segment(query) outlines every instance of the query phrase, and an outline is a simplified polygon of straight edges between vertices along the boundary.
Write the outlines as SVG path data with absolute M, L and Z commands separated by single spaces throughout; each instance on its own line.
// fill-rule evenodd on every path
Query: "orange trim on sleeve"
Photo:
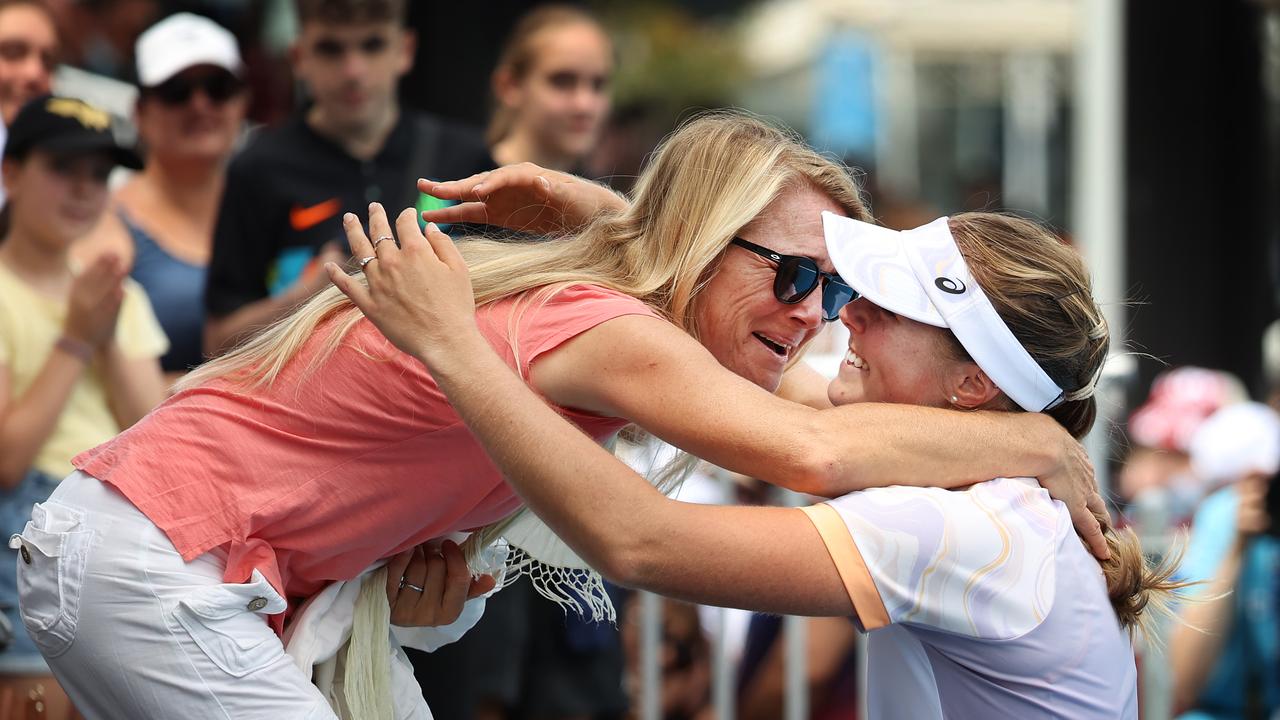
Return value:
M 870 574 L 849 530 L 837 511 L 826 503 L 800 508 L 811 520 L 819 533 L 842 579 L 862 626 L 868 631 L 887 626 L 890 622 L 887 611 Z

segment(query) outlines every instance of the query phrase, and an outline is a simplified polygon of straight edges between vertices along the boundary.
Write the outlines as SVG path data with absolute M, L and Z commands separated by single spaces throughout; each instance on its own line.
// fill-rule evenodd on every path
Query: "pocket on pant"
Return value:
M 234 677 L 242 677 L 270 665 L 284 655 L 283 644 L 266 623 L 263 615 L 284 612 L 286 602 L 256 569 L 249 583 L 211 585 L 197 589 L 179 601 L 173 611 L 173 617 L 206 656 L 221 670 Z
M 85 569 L 94 531 L 84 528 L 82 512 L 55 502 L 47 502 L 34 505 L 31 518 L 22 533 L 10 537 L 10 548 L 18 551 L 17 578 L 20 616 L 31 638 L 46 657 L 55 657 L 66 651 L 75 639 Z

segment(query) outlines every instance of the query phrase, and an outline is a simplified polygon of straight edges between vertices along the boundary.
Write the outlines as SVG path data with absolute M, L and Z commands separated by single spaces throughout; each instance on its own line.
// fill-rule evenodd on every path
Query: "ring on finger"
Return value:
M 372 255 L 361 258 L 358 262 L 360 268 L 363 269 L 372 261 L 378 259 L 376 255 Z
M 408 588 L 416 592 L 420 593 L 424 593 L 424 588 L 413 584 L 408 582 L 406 579 L 402 578 L 399 587 L 403 589 L 404 588 Z
M 389 235 L 382 235 L 373 242 L 372 246 L 375 251 L 379 244 L 384 241 L 390 240 L 394 241 L 393 236 Z

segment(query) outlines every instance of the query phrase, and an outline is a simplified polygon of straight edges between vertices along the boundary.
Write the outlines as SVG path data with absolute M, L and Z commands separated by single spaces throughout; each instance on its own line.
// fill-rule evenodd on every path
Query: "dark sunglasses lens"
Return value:
M 192 96 L 194 89 L 192 83 L 186 80 L 174 78 L 163 83 L 150 90 L 155 97 L 166 104 L 175 105 L 186 103 Z
M 205 78 L 203 85 L 205 92 L 212 101 L 219 103 L 225 102 L 235 96 L 241 89 L 241 83 L 235 76 L 228 73 L 220 73 Z
M 241 88 L 240 80 L 230 73 L 221 72 L 194 79 L 188 78 L 174 78 L 155 87 L 152 91 L 157 98 L 166 104 L 179 105 L 187 103 L 198 89 L 202 90 L 210 100 L 216 103 L 225 102 L 237 94 Z
M 785 303 L 795 303 L 804 299 L 817 285 L 820 279 L 820 275 L 816 263 L 805 258 L 790 258 L 779 265 L 775 280 L 774 289 L 777 299 Z
M 832 321 L 837 319 L 841 310 L 845 305 L 859 297 L 859 293 L 839 279 L 833 279 L 827 283 L 823 290 L 822 302 L 825 320 Z

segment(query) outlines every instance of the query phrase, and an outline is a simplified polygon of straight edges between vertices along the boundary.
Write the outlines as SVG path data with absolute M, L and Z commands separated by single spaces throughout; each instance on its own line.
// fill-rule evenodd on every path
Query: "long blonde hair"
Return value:
M 973 275 L 1004 322 L 1026 350 L 1065 393 L 1065 401 L 1047 413 L 1078 439 L 1090 431 L 1097 414 L 1093 391 L 1109 351 L 1110 335 L 1105 316 L 1093 297 L 1089 275 L 1078 254 L 1041 225 L 1022 218 L 994 213 L 965 213 L 950 217 L 950 230 Z M 1111 604 L 1122 627 L 1154 640 L 1154 615 L 1171 615 L 1171 602 L 1189 583 L 1174 580 L 1181 553 L 1171 553 L 1157 565 L 1150 564 L 1131 528 L 1115 529 L 1108 515 L 1095 513 L 1110 551 L 1110 559 L 1101 563 Z M 952 335 L 946 349 L 957 359 L 971 359 Z M 1018 409 L 1005 399 L 1005 409 Z
M 536 304 L 568 285 L 584 282 L 603 286 L 639 299 L 675 325 L 698 338 L 695 303 L 732 237 L 765 209 L 787 186 L 807 182 L 829 196 L 851 217 L 863 219 L 870 217 L 848 169 L 810 149 L 795 136 L 739 111 L 718 111 L 696 116 L 671 133 L 653 154 L 635 185 L 633 203 L 624 213 L 600 215 L 579 232 L 523 244 L 482 239 L 463 240 L 458 244 L 469 268 L 478 307 L 534 290 L 522 302 Z M 287 316 L 227 354 L 189 373 L 176 389 L 180 391 L 220 377 L 251 387 L 269 385 L 322 323 L 331 322 L 323 350 L 313 356 L 312 367 L 322 362 L 363 315 L 337 287 L 329 287 Z

